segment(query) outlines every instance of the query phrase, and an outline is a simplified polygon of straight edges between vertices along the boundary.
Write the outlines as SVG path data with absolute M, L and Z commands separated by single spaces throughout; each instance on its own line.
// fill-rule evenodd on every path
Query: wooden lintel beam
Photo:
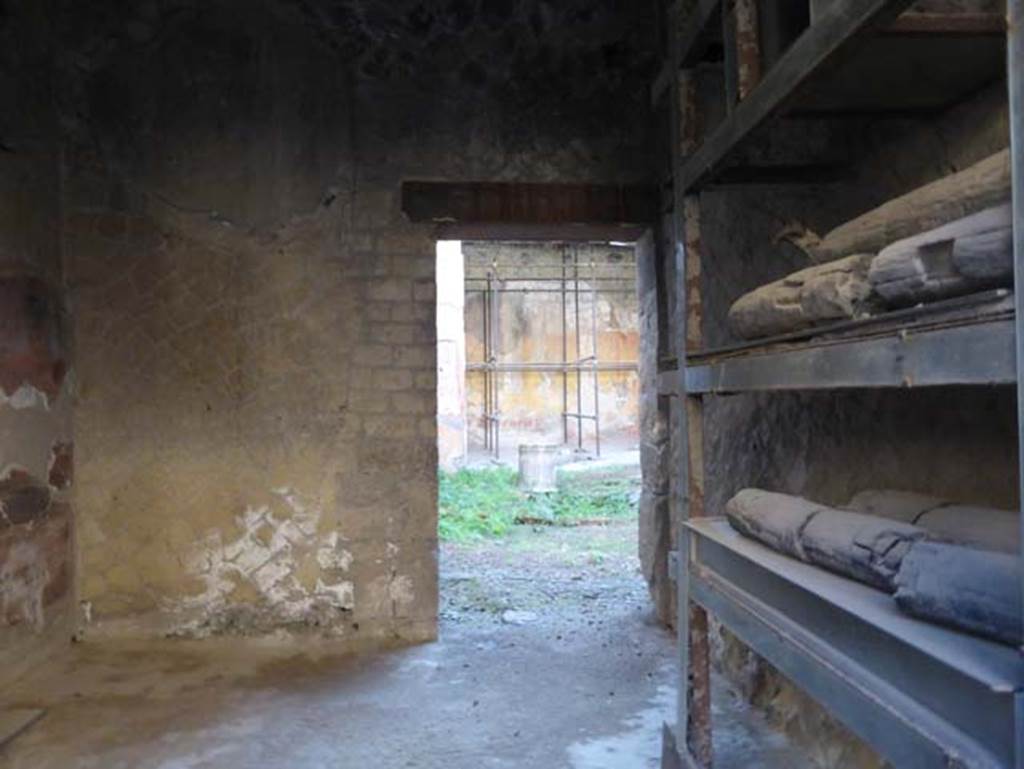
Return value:
M 657 219 L 659 209 L 658 192 L 656 186 L 636 185 L 632 186 L 584 184 L 407 181 L 402 184 L 402 211 L 411 222 L 444 224 L 591 225 L 649 224 Z

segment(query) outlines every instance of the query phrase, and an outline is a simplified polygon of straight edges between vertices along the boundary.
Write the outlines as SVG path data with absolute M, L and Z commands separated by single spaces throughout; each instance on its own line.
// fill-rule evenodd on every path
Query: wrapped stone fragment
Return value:
M 922 513 L 946 503 L 942 498 L 910 491 L 868 489 L 857 492 L 845 507 L 856 512 L 885 517 L 913 524 Z
M 990 156 L 959 172 L 946 176 L 889 201 L 834 229 L 807 250 L 815 261 L 826 262 L 856 253 L 877 252 L 894 242 L 940 226 L 1002 203 L 1010 197 L 1011 176 L 1009 149 Z
M 957 628 L 1010 644 L 1018 645 L 1022 638 L 1021 579 L 1019 559 L 1012 556 L 950 544 L 931 542 L 918 542 L 904 558 L 896 580 L 895 601 L 901 609 L 917 617 Z
M 869 315 L 879 305 L 872 297 L 868 273 L 874 254 L 856 254 L 827 264 L 815 265 L 792 274 L 782 279 L 758 288 L 738 299 L 729 310 L 728 319 L 733 332 L 741 338 L 751 339 L 794 331 L 825 322 L 849 319 Z
M 998 552 L 1017 553 L 1020 547 L 1020 515 L 1014 511 L 974 505 L 958 504 L 932 496 L 913 492 L 889 490 L 865 490 L 854 496 L 847 506 L 854 511 L 881 516 L 913 524 L 927 531 L 932 538 Z
M 750 488 L 741 490 L 726 503 L 726 515 L 731 525 L 742 534 L 759 541 L 778 551 L 806 561 L 800 542 L 800 533 L 813 515 L 824 508 L 823 506 L 800 497 Z
M 886 246 L 872 261 L 869 272 L 870 287 L 890 306 L 908 305 L 956 296 L 991 287 L 1013 285 L 1012 224 L 1011 206 L 1008 202 Z
M 835 509 L 794 496 L 746 488 L 733 497 L 725 506 L 728 520 L 740 533 L 755 539 L 778 551 L 888 591 L 894 591 L 894 580 L 902 558 L 913 543 L 928 535 L 924 530 L 910 524 L 881 517 Z
M 895 591 L 895 578 L 903 559 L 915 543 L 928 535 L 924 530 L 913 525 L 877 516 L 827 508 L 820 511 L 809 520 L 801 533 L 800 543 L 808 561 L 822 567 L 890 592 Z

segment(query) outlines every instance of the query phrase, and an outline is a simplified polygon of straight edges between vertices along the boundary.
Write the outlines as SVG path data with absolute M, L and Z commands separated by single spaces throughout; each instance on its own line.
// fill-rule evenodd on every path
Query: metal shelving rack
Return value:
M 859 322 L 851 322 L 717 350 L 702 350 L 701 245 L 698 194 L 703 186 L 745 176 L 729 163 L 738 145 L 779 112 L 796 109 L 814 81 L 850 64 L 860 47 L 879 36 L 904 34 L 927 41 L 987 37 L 971 49 L 991 63 L 992 34 L 1005 35 L 1011 133 L 1016 286 L 1024 281 L 1024 0 L 1009 0 L 1006 20 L 987 14 L 906 14 L 910 0 L 815 0 L 810 22 L 768 62 L 760 49 L 759 13 L 795 4 L 736 0 L 697 0 L 684 20 L 678 3 L 668 8 L 669 60 L 653 89 L 655 98 L 669 97 L 672 150 L 671 213 L 668 236 L 671 266 L 640 265 L 660 282 L 659 314 L 669 315 L 668 294 L 674 295 L 672 349 L 660 369 L 659 391 L 672 397 L 670 433 L 679 460 L 672 473 L 672 511 L 679 551 L 673 558 L 677 594 L 680 678 L 677 723 L 665 730 L 663 768 L 706 768 L 712 765 L 708 612 L 819 702 L 897 767 L 1024 767 L 1024 661 L 1021 651 L 903 616 L 881 592 L 791 559 L 736 534 L 717 513 L 704 510 L 703 399 L 730 392 L 998 384 L 1018 386 L 1024 379 L 1024 292 L 995 292 Z M 721 32 L 727 115 L 706 137 L 699 136 L 696 71 L 718 28 Z M 1024 462 L 1024 397 L 1018 397 L 1020 456 Z M 1024 464 L 1019 478 L 1024 500 Z

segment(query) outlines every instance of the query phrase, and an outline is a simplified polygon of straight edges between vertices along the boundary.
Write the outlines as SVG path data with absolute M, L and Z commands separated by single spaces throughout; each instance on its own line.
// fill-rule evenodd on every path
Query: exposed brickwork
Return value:
M 524 6 L 499 15 L 470 9 L 458 28 L 471 47 L 452 47 L 445 3 L 423 21 L 404 0 L 357 24 L 315 25 L 304 2 L 250 3 L 242 15 L 234 2 L 189 3 L 177 8 L 127 9 L 110 20 L 64 3 L 67 55 L 58 64 L 68 86 L 61 106 L 74 116 L 63 148 L 66 263 L 75 323 L 75 491 L 82 572 L 80 591 L 95 630 L 196 634 L 265 632 L 282 627 L 352 638 L 423 640 L 436 631 L 436 341 L 433 231 L 404 220 L 398 204 L 401 182 L 411 176 L 631 183 L 648 180 L 646 123 L 635 118 L 646 106 L 652 59 L 634 53 L 652 44 L 653 16 L 629 6 L 599 11 L 578 0 L 531 15 Z M 525 119 L 510 101 L 540 81 L 554 110 L 546 120 Z M 518 30 L 515 79 L 491 53 L 495 36 Z M 57 455 L 41 475 L 57 490 L 72 482 Z M 411 13 L 418 28 L 400 59 L 391 48 Z M 570 49 L 592 63 L 578 72 L 560 63 Z M 468 81 L 449 55 L 477 62 Z M 636 109 L 600 97 L 621 90 Z M 126 39 L 125 24 L 148 34 Z M 581 34 L 563 34 L 563 23 L 574 24 Z M 554 75 L 570 81 L 552 90 Z

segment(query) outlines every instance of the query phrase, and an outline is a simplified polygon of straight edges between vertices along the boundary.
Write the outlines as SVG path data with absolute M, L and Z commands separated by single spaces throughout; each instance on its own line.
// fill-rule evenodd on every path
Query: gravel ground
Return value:
M 650 612 L 647 590 L 641 577 L 636 549 L 636 520 L 628 520 L 602 526 L 596 525 L 572 527 L 516 526 L 508 537 L 469 544 L 444 543 L 441 550 L 441 622 L 462 627 L 492 628 L 499 624 L 534 625 L 576 633 L 620 616 L 624 610 L 644 615 Z

